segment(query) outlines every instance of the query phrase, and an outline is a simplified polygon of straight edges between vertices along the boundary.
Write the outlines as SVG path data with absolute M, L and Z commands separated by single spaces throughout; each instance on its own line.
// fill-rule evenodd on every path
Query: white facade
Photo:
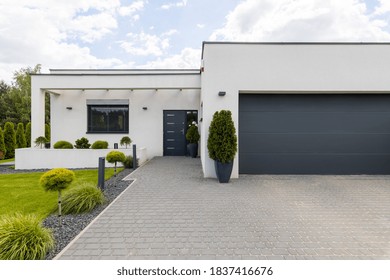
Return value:
M 129 101 L 129 135 L 137 146 L 145 148 L 149 158 L 163 155 L 163 110 L 198 110 L 201 139 L 200 154 L 205 177 L 215 177 L 214 165 L 208 154 L 207 147 L 208 129 L 215 111 L 223 109 L 231 110 L 238 134 L 239 106 L 239 93 L 263 94 L 294 93 L 314 94 L 319 93 L 381 93 L 386 94 L 390 93 L 390 44 L 331 43 L 325 44 L 295 43 L 225 43 L 205 42 L 203 46 L 201 71 L 195 70 L 52 70 L 50 75 L 34 75 L 32 79 L 32 140 L 44 134 L 44 92 L 51 92 L 51 144 L 63 139 L 73 143 L 77 138 L 86 137 L 91 143 L 97 140 L 107 140 L 112 148 L 114 143 L 118 143 L 123 134 L 87 134 L 87 99 L 124 99 Z M 234 165 L 232 178 L 238 178 L 238 151 Z M 218 96 L 219 91 L 227 92 L 225 96 Z

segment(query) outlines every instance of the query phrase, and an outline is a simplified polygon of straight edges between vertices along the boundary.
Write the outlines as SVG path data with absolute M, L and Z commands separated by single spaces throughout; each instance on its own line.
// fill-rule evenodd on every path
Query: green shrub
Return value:
M 36 138 L 35 141 L 36 146 L 40 146 L 41 149 L 43 145 L 49 141 L 43 136 L 40 136 Z
M 237 138 L 236 131 L 232 117 L 231 112 L 227 110 L 222 110 L 214 113 L 212 121 L 209 128 L 209 135 L 207 145 L 209 156 L 211 159 L 220 161 L 222 163 L 227 163 L 233 161 L 237 150 Z
M 27 146 L 23 123 L 19 123 L 17 126 L 16 135 L 16 148 L 25 148 Z
M 29 123 L 31 122 L 27 123 L 25 131 L 26 145 L 26 147 L 31 147 L 31 123 Z
M 57 142 L 53 145 L 54 149 L 73 149 L 73 145 L 70 142 L 62 140 Z
M 125 145 L 125 148 L 128 148 L 126 147 L 132 143 L 132 142 L 131 138 L 127 136 L 123 136 L 125 137 L 122 137 L 120 141 L 120 145 L 123 146 Z
M 4 140 L 4 135 L 3 131 L 0 126 L 0 160 L 4 159 L 5 158 L 6 150 Z
M 109 163 L 124 162 L 126 158 L 124 154 L 125 153 L 123 153 L 119 151 L 111 151 L 106 155 L 106 159 Z
M 14 158 L 15 154 L 16 140 L 16 136 L 14 128 L 14 124 L 10 122 L 6 122 L 4 128 L 4 138 L 6 153 L 5 158 L 7 159 Z
M 38 217 L 31 215 L 26 215 L 17 214 L 10 216 L 2 216 L 0 219 L 0 259 L 5 260 L 31 260 L 44 259 L 48 251 L 54 247 L 54 240 L 50 230 L 42 227 L 40 220 Z
M 193 122 L 188 129 L 186 134 L 186 138 L 189 142 L 190 143 L 198 143 L 198 142 L 200 138 L 199 131 L 198 133 L 198 128 L 195 122 Z
M 72 182 L 75 178 L 75 174 L 74 172 L 64 168 L 57 168 L 49 171 L 43 174 L 40 179 L 40 185 L 47 191 L 58 191 L 58 208 L 59 224 L 61 227 L 61 221 L 62 209 L 61 204 L 62 202 L 61 191 L 67 188 Z
M 105 202 L 105 198 L 101 190 L 94 185 L 86 183 L 80 186 L 73 188 L 66 193 L 65 193 L 63 198 L 62 209 L 64 214 L 77 214 L 92 211 L 95 207 L 104 203 Z
M 90 148 L 91 144 L 90 144 L 88 139 L 84 137 L 81 138 L 76 140 L 75 143 L 74 147 L 77 149 L 88 149 Z
M 98 140 L 93 143 L 91 148 L 94 149 L 107 149 L 108 147 L 108 142 L 106 141 Z
M 133 157 L 129 155 L 128 155 L 123 162 L 124 167 L 127 168 L 133 168 Z

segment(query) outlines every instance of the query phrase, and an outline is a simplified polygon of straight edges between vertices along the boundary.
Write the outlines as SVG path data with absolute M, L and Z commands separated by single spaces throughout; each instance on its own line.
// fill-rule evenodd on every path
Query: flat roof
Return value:
M 50 75 L 174 75 L 200 74 L 200 69 L 50 69 Z
M 201 59 L 203 59 L 204 49 L 205 45 L 390 45 L 390 42 L 242 42 L 222 41 L 203 41 L 202 44 L 202 48 Z

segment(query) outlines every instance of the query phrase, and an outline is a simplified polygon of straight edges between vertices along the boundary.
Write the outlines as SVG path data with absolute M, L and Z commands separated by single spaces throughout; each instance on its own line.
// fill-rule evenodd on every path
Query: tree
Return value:
M 26 126 L 25 133 L 26 143 L 26 147 L 31 147 L 31 122 L 28 122 Z
M 35 74 L 40 73 L 41 65 L 37 64 L 34 68 L 29 67 L 20 69 L 19 71 L 15 71 L 14 74 L 13 81 L 11 86 L 7 85 L 4 81 L 0 82 L 0 125 L 2 125 L 6 122 L 12 122 L 15 124 L 21 122 L 25 124 L 30 121 L 31 115 L 31 74 Z M 50 115 L 47 111 L 49 108 L 49 98 L 46 98 L 46 118 L 46 122 L 49 123 L 50 122 L 49 117 Z
M 44 136 L 40 136 L 36 138 L 35 141 L 36 146 L 39 146 L 42 150 L 43 145 L 45 145 L 48 141 Z
M 6 159 L 14 158 L 15 154 L 16 138 L 16 136 L 14 128 L 14 124 L 10 122 L 7 122 L 4 127 L 4 138 L 6 153 Z
M 5 158 L 6 150 L 4 140 L 4 135 L 3 131 L 0 126 L 0 160 L 4 159 Z
M 125 145 L 126 150 L 127 148 L 127 146 L 131 144 L 132 141 L 130 137 L 126 136 L 125 136 L 123 137 L 122 137 L 120 141 L 120 145 L 123 146 Z
M 16 148 L 25 148 L 27 146 L 23 123 L 19 123 L 17 126 L 16 135 Z
M 116 186 L 116 178 L 117 162 L 123 162 L 126 160 L 126 156 L 122 152 L 116 151 L 112 151 L 107 154 L 106 159 L 109 163 L 115 163 L 115 167 L 114 172 L 115 181 L 114 185 Z
M 59 221 L 59 226 L 62 226 L 61 220 L 62 210 L 61 205 L 62 201 L 61 192 L 68 187 L 69 187 L 72 182 L 75 178 L 75 174 L 73 171 L 63 168 L 55 168 L 43 174 L 40 179 L 40 185 L 47 191 L 58 191 L 58 205 L 59 215 L 58 213 Z

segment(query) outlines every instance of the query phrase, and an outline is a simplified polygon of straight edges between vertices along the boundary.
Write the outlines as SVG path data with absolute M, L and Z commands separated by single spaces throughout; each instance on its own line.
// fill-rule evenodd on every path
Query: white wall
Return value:
M 98 168 L 98 161 L 99 157 L 105 157 L 113 149 L 39 149 L 25 148 L 23 149 L 16 149 L 15 159 L 15 169 L 20 170 L 40 169 L 65 168 Z M 144 148 L 137 148 L 137 157 L 140 165 L 148 160 L 147 150 Z M 127 149 L 118 149 L 126 155 L 132 155 L 132 146 Z M 112 167 L 115 165 L 105 162 L 106 167 Z
M 51 144 L 63 139 L 72 143 L 77 139 L 85 136 L 92 143 L 97 140 L 104 140 L 109 142 L 109 147 L 112 148 L 114 143 L 118 143 L 124 135 L 128 135 L 138 147 L 146 147 L 149 157 L 163 156 L 163 110 L 199 110 L 200 82 L 200 74 L 193 71 L 189 73 L 180 72 L 172 73 L 149 74 L 145 71 L 134 74 L 125 74 L 128 72 L 121 72 L 115 75 L 115 71 L 105 72 L 96 71 L 92 74 L 81 74 L 75 71 L 73 75 L 67 72 L 54 71 L 55 75 L 37 75 L 32 77 L 32 91 L 37 93 L 35 97 L 46 90 L 57 93 L 51 95 Z M 129 134 L 87 134 L 87 99 L 129 99 Z M 41 135 L 43 123 L 42 118 L 32 118 L 32 140 Z M 31 113 L 40 116 L 40 106 L 36 105 Z M 65 109 L 72 106 L 72 110 Z M 142 109 L 147 106 L 147 110 Z
M 208 130 L 214 112 L 223 109 L 231 109 L 237 132 L 239 131 L 238 122 L 239 115 L 238 108 L 239 92 L 260 94 L 265 93 L 359 93 L 390 93 L 390 44 L 245 44 L 204 43 L 203 58 L 202 88 L 201 99 L 203 103 L 203 122 L 201 128 L 201 154 L 203 169 L 205 177 L 215 177 L 214 165 L 208 156 L 207 146 Z M 232 177 L 238 178 L 238 153 L 234 165 Z M 222 97 L 217 96 L 219 91 L 226 91 L 226 96 Z

